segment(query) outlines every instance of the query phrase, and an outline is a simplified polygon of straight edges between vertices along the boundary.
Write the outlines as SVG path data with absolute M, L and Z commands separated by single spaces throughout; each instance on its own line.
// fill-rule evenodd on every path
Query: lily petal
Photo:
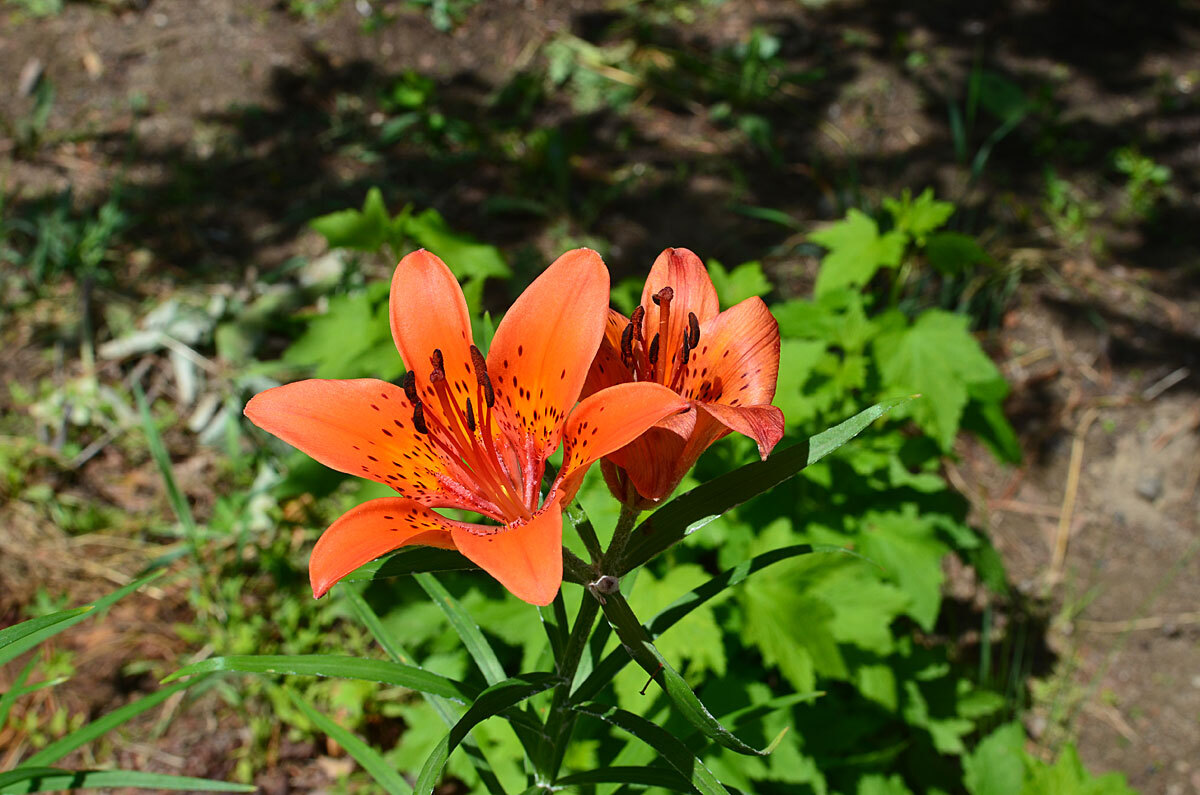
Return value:
M 590 249 L 577 249 L 561 255 L 519 297 L 501 321 L 488 353 L 488 368 L 496 391 L 496 405 L 502 424 L 512 435 L 533 440 L 533 455 L 540 460 L 552 454 L 559 442 L 562 422 L 578 397 L 605 329 L 605 310 L 609 297 L 609 273 L 600 256 Z
M 561 500 L 553 499 L 527 522 L 494 528 L 461 525 L 450 531 L 454 544 L 461 553 L 490 574 L 515 596 L 534 605 L 545 606 L 552 602 L 562 583 L 562 533 Z
M 429 437 L 417 432 L 412 424 L 413 408 L 402 389 L 390 383 L 376 379 L 331 380 L 310 379 L 269 389 L 254 396 L 245 407 L 244 413 L 252 422 L 333 469 L 373 480 L 395 488 L 402 495 L 426 505 L 468 507 L 444 491 L 438 477 L 447 473 L 447 464 L 429 442 Z
M 698 322 L 702 324 L 718 315 L 719 305 L 717 294 L 707 270 L 697 255 L 685 248 L 668 248 L 661 253 L 653 265 L 644 286 L 641 303 L 645 310 L 644 330 L 647 344 L 660 329 L 660 308 L 651 298 L 665 287 L 671 287 L 674 294 L 670 303 L 669 324 L 663 344 L 670 349 L 676 348 L 688 327 L 688 312 L 696 314 Z
M 652 382 L 638 382 L 617 385 L 601 391 L 582 401 L 571 414 L 565 425 L 563 463 L 556 486 L 565 502 L 573 498 L 588 467 L 597 460 L 627 445 L 657 423 L 689 407 L 689 402 L 667 388 Z
M 756 440 L 761 459 L 765 460 L 784 434 L 784 416 L 780 409 L 771 405 L 748 406 L 731 406 L 718 403 L 697 404 L 698 410 L 706 413 L 727 428 Z
M 588 373 L 581 395 L 585 398 L 604 388 L 634 380 L 630 370 L 621 359 L 621 338 L 630 320 L 620 313 L 610 308 L 607 316 L 604 334 Z
M 310 580 L 315 598 L 320 598 L 341 578 L 368 562 L 403 546 L 422 545 L 455 549 L 450 530 L 457 525 L 414 501 L 402 498 L 382 498 L 369 501 L 350 510 L 333 523 L 319 538 L 310 558 Z
M 476 384 L 470 352 L 472 337 L 470 318 L 463 293 L 454 275 L 441 259 L 424 249 L 406 255 L 397 266 L 392 278 L 389 305 L 391 329 L 394 341 L 407 369 L 415 373 L 419 393 L 426 404 L 426 411 L 435 413 L 440 417 L 444 414 L 428 377 L 434 368 L 431 362 L 435 350 L 441 350 L 448 383 L 461 408 L 467 396 L 475 394 Z
M 761 298 L 753 297 L 743 301 L 700 326 L 700 337 L 697 349 L 692 354 L 681 389 L 683 395 L 703 403 L 719 403 L 732 406 L 767 405 L 771 403 L 776 388 L 780 350 L 780 338 L 778 324 Z

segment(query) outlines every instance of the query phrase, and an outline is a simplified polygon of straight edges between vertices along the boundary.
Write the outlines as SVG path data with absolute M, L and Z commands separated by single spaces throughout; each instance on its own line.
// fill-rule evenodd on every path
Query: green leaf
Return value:
M 905 785 L 902 777 L 898 773 L 886 778 L 883 774 L 870 774 L 859 779 L 856 795 L 912 795 L 911 790 Z
M 240 655 L 210 658 L 189 665 L 174 672 L 162 681 L 167 682 L 189 675 L 214 672 L 228 672 L 333 677 L 371 681 L 400 686 L 465 703 L 474 699 L 478 691 L 471 685 L 450 679 L 410 665 L 393 662 L 335 655 L 312 654 L 308 655 Z
M 149 450 L 163 480 L 170 504 L 190 544 L 194 555 L 198 555 L 198 534 L 199 530 L 186 497 L 180 489 L 174 477 L 173 468 L 169 454 L 155 424 L 144 394 L 139 386 L 135 384 L 133 391 L 140 415 Z
M 392 380 L 403 374 L 403 365 L 392 340 L 388 318 L 388 284 L 381 282 L 362 292 L 331 297 L 325 312 L 312 318 L 303 334 L 284 352 L 283 361 L 296 366 L 313 367 L 313 376 L 320 378 L 345 378 L 372 377 Z
M 416 573 L 414 578 L 430 598 L 443 612 L 484 676 L 490 686 L 505 680 L 504 670 L 494 652 L 476 623 L 465 610 L 430 573 Z
M 707 671 L 724 676 L 726 665 L 722 631 L 708 603 L 698 604 L 678 621 L 678 626 L 670 632 L 655 638 L 655 642 L 662 654 L 673 661 L 689 661 L 689 674 L 700 674 Z M 670 605 L 680 593 L 687 593 L 709 582 L 711 577 L 697 564 L 677 564 L 669 568 L 661 580 L 657 579 L 648 570 L 639 572 L 636 587 L 628 599 L 636 614 L 654 615 Z
M 728 791 L 715 776 L 680 740 L 658 725 L 642 717 L 628 711 L 594 702 L 589 702 L 573 707 L 576 711 L 608 723 L 627 732 L 655 750 L 663 759 L 680 773 L 701 795 L 730 795 Z
M 24 684 L 29 675 L 38 662 L 38 657 L 34 656 L 27 663 L 19 673 L 7 691 L 0 695 L 0 727 L 5 726 L 11 709 L 17 698 L 27 692 L 31 692 L 33 688 L 25 689 Z
M 761 263 L 757 261 L 750 261 L 737 266 L 730 271 L 725 269 L 719 261 L 710 258 L 706 265 L 721 304 L 725 306 L 731 306 L 748 298 L 766 295 L 773 287 L 763 272 Z
M 638 567 L 743 502 L 770 489 L 836 450 L 890 410 L 912 399 L 905 397 L 879 403 L 832 428 L 815 435 L 808 440 L 773 453 L 767 461 L 753 462 L 709 481 L 672 500 L 657 510 L 636 528 L 619 570 L 619 576 Z
M 54 613 L 25 621 L 0 630 L 0 665 L 9 661 L 31 646 L 67 628 L 70 624 L 54 628 L 75 617 L 82 617 L 92 610 L 92 606 L 83 606 Z M 14 650 L 13 647 L 21 641 L 28 641 Z
M 481 243 L 468 235 L 456 232 L 450 228 L 443 217 L 435 210 L 429 209 L 408 219 L 405 228 L 406 233 L 418 246 L 427 249 L 442 259 L 458 279 L 508 278 L 513 274 L 497 247 Z
M 554 784 L 556 788 L 560 787 L 577 788 L 586 785 L 609 783 L 626 784 L 648 787 L 660 787 L 680 792 L 694 792 L 693 786 L 676 771 L 671 769 L 645 766 L 612 766 L 568 775 L 555 780 Z
M 368 192 L 361 210 L 349 209 L 335 212 L 316 218 L 309 222 L 309 226 L 323 236 L 331 247 L 377 252 L 391 239 L 392 222 L 385 206 L 381 191 L 373 186 Z
M 947 275 L 957 275 L 976 265 L 986 265 L 992 262 L 991 258 L 980 246 L 973 236 L 955 232 L 941 232 L 929 236 L 925 245 L 925 253 L 934 268 Z
M 72 609 L 28 621 L 0 630 L 0 665 L 4 664 L 46 639 L 55 635 L 93 615 L 97 615 L 125 596 L 162 575 L 162 570 L 143 576 L 98 600 L 91 605 Z
M 43 767 L 22 767 L 0 775 L 0 791 L 7 793 L 30 793 L 68 790 L 130 787 L 161 790 L 177 790 L 251 793 L 258 791 L 255 786 L 223 782 L 200 778 L 134 771 L 113 770 L 107 771 L 90 770 L 74 771 Z
M 911 196 L 911 192 L 906 189 L 900 199 L 885 198 L 882 202 L 893 218 L 895 229 L 903 233 L 920 245 L 924 245 L 929 234 L 944 225 L 954 213 L 955 207 L 953 203 L 935 200 L 932 188 L 926 188 L 915 201 Z
M 887 578 L 898 584 L 911 600 L 907 612 L 927 631 L 931 631 L 936 620 L 941 600 L 941 584 L 944 578 L 941 561 L 950 548 L 938 538 L 934 522 L 929 518 L 917 516 L 911 503 L 905 512 L 869 512 L 862 518 L 863 527 L 859 537 L 859 549 L 862 554 L 882 567 Z
M 1009 723 L 996 729 L 962 760 L 964 772 L 963 783 L 970 795 L 1010 795 L 1021 792 L 1025 772 L 1022 758 L 1024 754 L 1025 734 L 1019 723 Z
M 1001 374 L 969 332 L 967 317 L 935 309 L 924 312 L 910 327 L 894 314 L 882 323 L 888 328 L 873 341 L 874 352 L 885 387 L 898 392 L 919 392 L 924 397 L 905 409 L 924 430 L 937 440 L 944 450 L 950 449 L 972 389 L 998 387 L 1001 396 L 1006 388 Z
M 176 693 L 202 680 L 197 679 L 190 681 L 181 681 L 116 709 L 46 746 L 24 760 L 24 765 L 41 766 L 53 764 L 81 746 L 91 742 L 111 730 L 144 712 L 162 703 Z
M 1021 795 L 1039 795 L 1043 793 L 1053 793 L 1057 795 L 1137 795 L 1128 785 L 1124 776 L 1115 772 L 1094 778 L 1082 764 L 1074 745 L 1067 745 L 1054 765 L 1050 766 L 1028 757 L 1026 762 L 1031 766 Z
M 550 674 L 526 674 L 501 681 L 490 686 L 483 691 L 441 742 L 432 751 L 421 771 L 414 787 L 415 792 L 431 795 L 450 754 L 467 735 L 474 726 L 486 719 L 495 716 L 558 683 L 558 678 Z
M 842 287 L 866 285 L 880 267 L 896 267 L 901 262 L 905 247 L 905 235 L 897 229 L 881 235 L 874 219 L 857 209 L 851 209 L 845 219 L 811 234 L 809 239 L 829 249 L 821 264 L 814 291 L 818 297 Z
M 741 754 L 759 756 L 769 754 L 771 746 L 763 750 L 755 749 L 735 736 L 715 719 L 679 673 L 661 654 L 651 641 L 645 629 L 630 609 L 623 595 L 618 592 L 606 596 L 602 608 L 606 617 L 628 653 L 666 693 L 683 717 L 710 739 L 724 747 Z
M 824 601 L 804 593 L 793 578 L 760 578 L 750 581 L 739 593 L 738 598 L 744 618 L 742 635 L 747 643 L 757 646 L 767 664 L 777 666 L 795 689 L 802 692 L 815 690 L 817 673 L 832 677 L 847 678 L 848 671 L 832 631 L 833 609 Z
M 413 791 L 406 781 L 370 746 L 355 735 L 316 709 L 294 690 L 289 687 L 286 691 L 292 702 L 317 728 L 341 745 L 374 779 L 389 795 L 410 795 Z
M 478 569 L 476 565 L 456 551 L 429 547 L 408 547 L 384 557 L 366 564 L 342 578 L 342 582 L 366 582 L 410 575 L 422 572 L 434 572 L 468 570 Z

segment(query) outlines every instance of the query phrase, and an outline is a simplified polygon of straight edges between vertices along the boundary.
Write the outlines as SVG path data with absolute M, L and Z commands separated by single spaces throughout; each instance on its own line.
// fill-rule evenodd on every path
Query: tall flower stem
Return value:
M 612 539 L 607 550 L 604 555 L 601 566 L 601 573 L 614 576 L 624 554 L 631 533 L 642 510 L 631 505 L 632 499 L 622 504 L 621 512 L 615 527 Z
M 598 613 L 599 602 L 585 592 L 576 618 L 561 658 L 557 663 L 560 682 L 555 688 L 550 709 L 548 713 L 542 749 L 537 767 L 543 779 L 539 784 L 548 785 L 557 776 L 574 726 L 574 715 L 566 707 L 578 667 Z

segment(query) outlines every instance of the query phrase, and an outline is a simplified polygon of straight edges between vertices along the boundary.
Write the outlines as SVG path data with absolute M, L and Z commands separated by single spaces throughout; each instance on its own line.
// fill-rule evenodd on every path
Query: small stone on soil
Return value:
M 1163 489 L 1163 482 L 1161 476 L 1157 475 L 1148 475 L 1139 480 L 1136 489 L 1139 496 L 1149 502 L 1154 502 L 1162 495 Z

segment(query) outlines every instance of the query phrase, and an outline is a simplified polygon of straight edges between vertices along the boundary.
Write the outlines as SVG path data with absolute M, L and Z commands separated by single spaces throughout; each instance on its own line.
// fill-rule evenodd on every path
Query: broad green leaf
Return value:
M 974 237 L 956 232 L 941 232 L 929 236 L 926 242 L 925 251 L 931 265 L 940 272 L 949 275 L 960 274 L 972 266 L 989 264 L 992 260 L 980 246 Z
M 1068 744 L 1052 767 L 1027 756 L 1030 768 L 1021 795 L 1040 795 L 1045 792 L 1057 795 L 1136 795 L 1135 791 L 1128 786 L 1124 774 L 1112 773 L 1094 777 L 1088 772 L 1079 759 L 1075 746 Z
M 22 767 L 7 773 L 0 773 L 0 793 L 28 793 L 83 789 L 87 790 L 130 787 L 146 789 L 253 793 L 259 790 L 255 786 L 224 782 L 200 778 L 134 771 L 114 770 L 103 771 L 97 770 L 72 771 L 43 767 Z
M 306 330 L 283 354 L 283 361 L 294 366 L 312 367 L 313 376 L 320 378 L 347 378 L 370 377 L 393 380 L 400 376 L 404 369 L 391 336 L 388 318 L 388 283 L 379 282 L 358 293 L 331 297 L 325 312 L 310 319 Z
M 558 683 L 558 678 L 550 674 L 528 674 L 507 679 L 491 685 L 480 694 L 446 736 L 433 750 L 422 769 L 414 787 L 415 792 L 425 795 L 431 795 L 450 754 L 477 723 L 499 714 Z
M 862 519 L 862 531 L 859 536 L 859 550 L 868 558 L 881 566 L 886 577 L 897 584 L 912 599 L 907 611 L 926 631 L 931 631 L 936 620 L 941 600 L 941 584 L 944 578 L 941 561 L 950 548 L 939 539 L 933 521 L 926 517 L 918 517 L 914 511 L 902 512 L 869 512 Z
M 368 192 L 361 210 L 348 209 L 331 213 L 311 220 L 308 225 L 325 238 L 330 247 L 345 248 L 377 253 L 391 238 L 392 223 L 384 203 L 381 191 L 373 186 Z
M 627 652 L 665 692 L 683 717 L 710 739 L 724 747 L 743 755 L 760 756 L 769 753 L 771 746 L 761 751 L 743 742 L 717 721 L 678 672 L 661 654 L 651 641 L 645 629 L 630 609 L 623 595 L 618 592 L 606 596 L 602 608 L 606 617 Z
M 657 510 L 636 528 L 619 570 L 621 575 L 641 565 L 743 502 L 770 489 L 836 450 L 890 410 L 907 402 L 912 398 L 901 398 L 877 404 L 834 427 L 813 436 L 809 440 L 775 452 L 765 461 L 751 463 L 713 479 L 672 500 Z
M 409 218 L 405 226 L 405 232 L 419 246 L 429 250 L 442 259 L 458 279 L 508 278 L 513 274 L 497 247 L 482 243 L 469 236 L 452 230 L 437 210 L 429 209 Z
M 438 675 L 413 666 L 395 662 L 334 655 L 312 654 L 308 655 L 244 655 L 210 658 L 189 665 L 174 672 L 162 681 L 167 682 L 186 676 L 203 673 L 226 672 L 332 677 L 364 680 L 405 687 L 463 703 L 471 702 L 478 692 L 473 686 Z
M 911 196 L 911 192 L 906 189 L 900 199 L 886 198 L 882 202 L 893 218 L 895 229 L 904 233 L 919 245 L 924 245 L 929 234 L 944 225 L 954 213 L 955 207 L 953 203 L 934 199 L 933 189 L 927 188 L 914 200 Z
M 868 283 L 880 267 L 895 267 L 900 264 L 905 248 L 905 234 L 896 230 L 881 235 L 874 219 L 857 209 L 851 209 L 845 219 L 811 234 L 810 239 L 830 250 L 822 261 L 814 290 L 818 297 L 842 287 L 861 286 Z
M 1024 752 L 1025 734 L 1020 724 L 1010 723 L 999 727 L 981 741 L 975 749 L 962 760 L 964 772 L 963 783 L 970 795 L 1010 795 L 1021 792 L 1025 771 L 1022 757 Z
M 439 572 L 478 569 L 476 565 L 456 551 L 429 547 L 408 547 L 366 564 L 341 579 L 345 582 L 367 582 L 379 579 L 385 579 L 425 572 Z
M 903 410 L 903 414 L 909 415 L 946 450 L 950 449 L 972 389 L 984 385 L 997 389 L 1002 398 L 1006 387 L 998 370 L 969 332 L 967 317 L 935 309 L 925 312 L 910 327 L 896 315 L 882 323 L 890 328 L 876 338 L 873 344 L 884 386 L 896 392 L 918 392 L 923 398 Z
M 905 784 L 902 777 L 898 774 L 887 777 L 881 774 L 870 774 L 859 779 L 856 795 L 912 795 L 911 791 Z
M 176 693 L 202 680 L 198 678 L 191 681 L 181 681 L 120 707 L 89 723 L 41 749 L 24 760 L 25 765 L 44 766 L 53 764 L 81 746 L 91 742 L 111 730 L 144 712 L 162 703 Z
M 292 702 L 321 731 L 341 745 L 372 777 L 389 795 L 410 795 L 413 791 L 406 781 L 373 748 L 358 737 L 316 709 L 303 697 L 289 687 L 286 691 Z
M 504 670 L 494 652 L 477 624 L 456 599 L 429 573 L 416 573 L 414 578 L 430 598 L 442 611 L 476 663 L 489 685 L 493 685 L 506 679 Z
M 90 617 L 101 613 L 120 599 L 144 585 L 163 575 L 163 571 L 156 571 L 139 578 L 109 594 L 90 605 L 68 610 L 18 624 L 0 631 L 0 665 L 6 663 L 46 639 Z M 51 618 L 56 619 L 40 624 L 33 624 Z M 30 625 L 35 629 L 29 630 Z
M 721 263 L 714 259 L 709 259 L 706 265 L 721 304 L 728 307 L 738 303 L 748 298 L 765 295 L 771 291 L 772 285 L 763 272 L 761 263 L 757 261 L 747 262 L 737 266 L 731 270 L 727 270 Z
M 682 742 L 660 726 L 642 717 L 622 709 L 592 702 L 576 705 L 575 710 L 608 723 L 629 733 L 655 750 L 662 758 L 679 772 L 701 795 L 729 795 L 729 791 L 722 785 L 712 773 Z
M 808 692 L 815 689 L 817 674 L 844 679 L 849 673 L 831 629 L 835 611 L 824 601 L 806 593 L 794 578 L 757 578 L 748 582 L 738 595 L 743 615 L 742 635 L 746 642 L 757 646 L 767 664 L 777 666 L 797 691 Z

